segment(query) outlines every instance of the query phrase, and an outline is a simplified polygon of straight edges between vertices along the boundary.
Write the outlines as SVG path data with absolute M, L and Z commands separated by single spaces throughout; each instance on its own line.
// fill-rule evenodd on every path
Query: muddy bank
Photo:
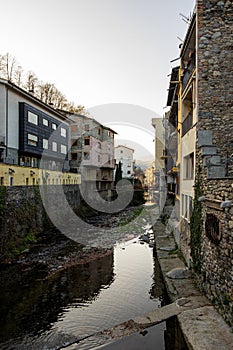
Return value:
M 40 270 L 42 278 L 47 278 L 57 272 L 72 266 L 81 264 L 85 264 L 96 259 L 112 254 L 113 249 L 89 248 L 71 240 L 63 235 L 58 231 L 50 231 L 38 236 L 36 243 L 32 244 L 29 249 L 27 249 L 14 257 L 3 260 L 0 265 L 1 269 L 10 265 L 16 265 L 20 267 L 22 272 L 27 272 L 34 269 Z

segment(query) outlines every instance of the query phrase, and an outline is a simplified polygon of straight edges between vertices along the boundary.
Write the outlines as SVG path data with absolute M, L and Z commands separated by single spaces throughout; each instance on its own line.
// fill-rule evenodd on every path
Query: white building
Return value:
M 133 168 L 134 164 L 133 156 L 134 150 L 128 147 L 121 145 L 119 145 L 115 147 L 115 156 L 116 164 L 119 164 L 120 161 L 122 165 L 122 177 L 125 178 L 130 178 L 133 176 L 134 170 Z

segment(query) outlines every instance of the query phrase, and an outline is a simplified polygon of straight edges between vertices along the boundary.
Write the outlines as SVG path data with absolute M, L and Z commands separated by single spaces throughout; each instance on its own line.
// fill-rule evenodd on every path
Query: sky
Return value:
M 195 4 L 195 0 L 59 0 L 42 0 L 38 1 L 24 0 L 0 0 L 1 12 L 0 30 L 1 34 L 0 49 L 1 54 L 8 52 L 15 57 L 25 71 L 32 70 L 40 80 L 51 82 L 66 96 L 68 100 L 78 104 L 84 105 L 95 119 L 112 127 L 118 132 L 118 143 L 123 143 L 130 147 L 129 135 L 135 135 L 134 142 L 140 144 L 141 148 L 147 148 L 146 139 L 150 144 L 147 154 L 153 152 L 153 129 L 151 125 L 151 118 L 163 116 L 166 104 L 171 68 L 180 62 L 169 62 L 179 57 L 179 45 L 184 37 L 188 27 L 180 13 L 187 17 L 192 14 Z M 142 131 L 143 127 L 147 132 L 147 137 L 142 133 L 138 136 L 137 129 Z M 144 158 L 149 155 L 139 151 L 138 156 Z

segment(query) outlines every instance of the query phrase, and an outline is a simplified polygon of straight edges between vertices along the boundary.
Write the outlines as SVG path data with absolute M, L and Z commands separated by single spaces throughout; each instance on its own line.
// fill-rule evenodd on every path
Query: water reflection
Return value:
M 81 266 L 73 267 L 57 274 L 48 279 L 44 279 L 43 271 L 35 270 L 24 272 L 17 266 L 9 267 L 0 271 L 0 294 L 1 302 L 0 311 L 1 315 L 0 326 L 1 349 L 56 349 L 92 334 L 148 312 L 161 306 L 164 299 L 164 289 L 159 266 L 153 250 L 147 244 L 141 245 L 137 239 L 115 245 L 114 253 Z
M 55 275 L 48 279 L 41 279 L 43 271 L 34 270 L 28 273 L 21 270 L 18 266 L 10 267 L 0 271 L 0 296 L 1 300 L 0 311 L 1 316 L 0 323 L 0 334 L 1 342 L 14 338 L 28 334 L 37 335 L 35 334 L 42 333 L 51 328 L 53 324 L 57 321 L 64 308 L 73 303 L 74 307 L 96 298 L 101 288 L 110 285 L 114 279 L 113 270 L 113 254 L 112 254 L 87 264 L 77 266 Z

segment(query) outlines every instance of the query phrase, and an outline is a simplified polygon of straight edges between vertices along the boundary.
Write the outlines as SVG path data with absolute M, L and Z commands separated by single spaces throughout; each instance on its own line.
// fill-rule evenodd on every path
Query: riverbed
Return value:
M 23 274 L 17 265 L 7 267 L 1 273 L 1 295 L 0 348 L 4 350 L 14 349 L 47 350 L 63 348 L 73 343 L 79 344 L 78 349 L 94 349 L 99 343 L 88 343 L 88 336 L 140 315 L 145 314 L 159 307 L 164 303 L 165 293 L 162 279 L 154 248 L 139 239 L 139 231 L 143 232 L 143 227 L 133 233 L 129 231 L 124 238 L 115 244 L 112 253 L 83 264 L 70 267 L 44 279 L 40 271 L 33 270 Z M 150 223 L 143 218 L 144 227 L 149 227 Z

